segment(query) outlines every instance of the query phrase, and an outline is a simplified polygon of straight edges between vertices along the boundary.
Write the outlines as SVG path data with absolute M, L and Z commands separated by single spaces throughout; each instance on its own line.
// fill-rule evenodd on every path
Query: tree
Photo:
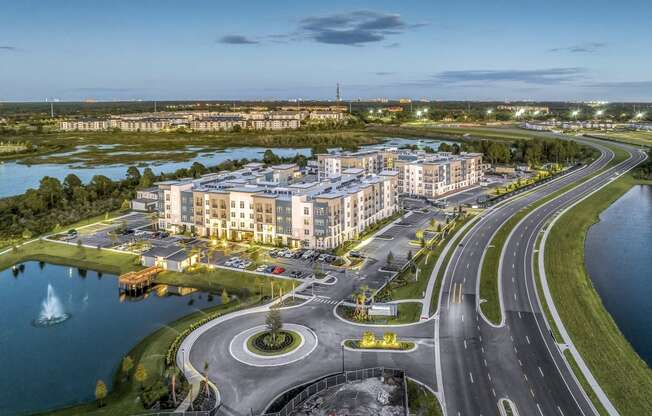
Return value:
M 210 397 L 210 391 L 208 383 L 208 374 L 209 364 L 206 360 L 204 363 L 204 384 L 205 394 Z
M 268 149 L 264 152 L 263 157 L 263 162 L 266 164 L 276 164 L 280 163 L 280 159 L 276 154 L 275 155 L 271 149 Z
M 207 168 L 202 164 L 198 162 L 194 162 L 189 170 L 190 175 L 195 178 L 198 178 L 207 172 Z
M 39 189 L 39 193 L 49 208 L 54 208 L 61 197 L 63 192 L 63 188 L 60 182 L 57 178 L 53 178 L 48 176 L 46 176 L 41 179 Z
M 128 355 L 123 358 L 121 366 L 121 370 L 123 374 L 123 379 L 128 379 L 130 371 L 133 369 L 133 359 L 129 356 Z
M 32 238 L 32 232 L 30 230 L 26 228 L 22 233 L 22 238 L 27 240 Z
M 68 174 L 64 179 L 63 186 L 64 192 L 69 200 L 74 196 L 74 190 L 82 186 L 82 181 L 74 174 Z
M 130 166 L 127 170 L 126 177 L 128 182 L 133 185 L 137 185 L 140 181 L 141 180 L 141 176 L 140 172 L 137 167 L 133 166 Z
M 226 289 L 223 289 L 221 295 L 221 302 L 222 304 L 226 304 L 230 301 L 230 297 Z
M 129 200 L 128 199 L 124 199 L 121 205 L 120 211 L 127 211 L 130 209 L 131 205 Z
M 393 264 L 394 260 L 394 256 L 392 251 L 390 251 L 387 255 L 387 257 L 386 262 L 388 266 L 391 266 Z
M 144 169 L 143 174 L 142 174 L 140 179 L 139 186 L 141 188 L 146 188 L 151 187 L 156 179 L 156 177 L 153 172 L 151 168 L 148 167 Z
M 176 379 L 178 372 L 176 366 L 172 365 L 168 367 L 167 366 L 166 374 L 169 379 L 170 379 L 171 387 L 171 391 L 173 402 L 175 406 L 177 405 L 176 390 Z
M 104 404 L 103 402 L 107 395 L 107 388 L 105 383 L 101 380 L 97 380 L 95 390 L 95 397 L 98 404 L 98 407 L 102 407 Z
M 424 230 L 422 229 L 417 229 L 415 233 L 417 240 L 424 238 Z
M 274 346 L 278 345 L 279 339 L 279 335 L 283 325 L 280 310 L 275 307 L 271 307 L 267 315 L 265 323 L 266 323 L 267 329 L 271 337 L 271 341 Z
M 144 387 L 144 383 L 147 379 L 148 376 L 147 371 L 145 367 L 142 363 L 139 363 L 136 369 L 135 375 L 135 379 L 140 385 L 141 389 L 145 388 Z

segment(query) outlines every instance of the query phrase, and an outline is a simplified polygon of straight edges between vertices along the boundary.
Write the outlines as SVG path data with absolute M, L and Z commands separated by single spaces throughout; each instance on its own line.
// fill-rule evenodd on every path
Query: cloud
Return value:
M 603 89 L 626 89 L 645 90 L 652 91 L 652 81 L 605 81 L 601 82 L 588 83 L 583 86 L 588 88 Z
M 379 71 L 380 72 L 375 72 L 375 75 L 380 76 L 386 76 L 395 74 L 395 72 L 391 72 Z
M 388 44 L 383 47 L 387 48 L 397 48 L 401 45 L 399 44 L 401 43 L 395 42 Z
M 607 45 L 607 43 L 601 42 L 588 42 L 564 47 L 560 47 L 549 49 L 548 52 L 557 52 L 580 53 L 595 53 L 599 51 L 597 50 L 604 49 Z
M 261 42 L 254 40 L 242 35 L 225 35 L 218 39 L 218 43 L 234 45 L 249 45 L 258 44 Z
M 547 85 L 558 84 L 583 79 L 586 71 L 584 68 L 576 67 L 569 67 L 567 68 L 551 68 L 545 69 L 523 70 L 514 69 L 508 70 L 462 70 L 444 71 L 434 75 L 431 79 L 431 83 L 442 84 L 461 84 L 476 83 L 499 82 L 515 82 L 529 84 Z
M 16 47 L 12 46 L 4 45 L 5 46 L 0 46 L 0 51 L 17 51 L 18 49 Z
M 424 26 L 428 23 L 409 24 L 403 20 L 399 14 L 382 13 L 368 10 L 360 10 L 348 13 L 344 13 L 321 16 L 313 16 L 302 19 L 299 23 L 298 33 L 304 37 L 319 43 L 353 46 L 361 46 L 365 44 L 384 41 L 389 36 L 402 34 L 407 30 Z

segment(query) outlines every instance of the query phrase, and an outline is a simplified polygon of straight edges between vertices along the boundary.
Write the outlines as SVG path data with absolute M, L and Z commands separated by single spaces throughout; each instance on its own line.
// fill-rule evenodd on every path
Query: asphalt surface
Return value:
M 579 199 L 643 158 L 642 154 L 630 148 L 631 157 L 620 166 L 611 168 L 552 201 L 542 205 L 517 226 L 504 247 L 501 268 L 500 292 L 504 311 L 504 323 L 499 327 L 491 326 L 479 313 L 479 277 L 483 254 L 494 234 L 504 222 L 523 208 L 571 183 L 595 173 L 604 168 L 614 155 L 610 150 L 594 142 L 589 142 L 601 150 L 602 155 L 595 163 L 541 187 L 532 193 L 488 210 L 462 241 L 463 246 L 456 249 L 446 271 L 439 311 L 439 339 L 442 368 L 443 394 L 448 415 L 499 415 L 497 403 L 500 398 L 510 398 L 516 405 L 521 415 L 593 415 L 594 410 L 567 367 L 542 315 L 536 293 L 532 263 L 536 238 L 545 222 L 566 206 Z M 463 294 L 459 296 L 460 287 Z

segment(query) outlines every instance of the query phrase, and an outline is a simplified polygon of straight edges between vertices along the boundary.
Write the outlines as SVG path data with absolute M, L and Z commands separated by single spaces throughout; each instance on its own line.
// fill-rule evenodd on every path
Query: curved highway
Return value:
M 463 238 L 462 245 L 456 248 L 446 269 L 438 313 L 440 362 L 443 382 L 442 393 L 448 415 L 498 415 L 498 399 L 509 398 L 514 402 L 521 415 L 593 415 L 595 411 L 566 365 L 546 323 L 538 301 L 532 265 L 536 237 L 546 222 L 562 209 L 607 183 L 617 174 L 632 168 L 645 159 L 645 155 L 633 147 L 618 145 L 629 153 L 628 159 L 600 173 L 614 157 L 613 151 L 594 140 L 577 139 L 600 150 L 601 156 L 591 165 L 488 210 Z M 483 255 L 493 236 L 505 221 L 534 202 L 591 175 L 595 176 L 535 209 L 516 226 L 502 250 L 499 287 L 503 317 L 502 325 L 496 326 L 486 321 L 480 312 L 479 281 Z

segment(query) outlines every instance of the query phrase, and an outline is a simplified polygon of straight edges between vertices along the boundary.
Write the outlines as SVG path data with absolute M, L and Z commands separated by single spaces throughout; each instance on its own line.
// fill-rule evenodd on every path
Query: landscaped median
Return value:
M 412 351 L 416 348 L 416 344 L 413 342 L 399 340 L 394 332 L 385 332 L 382 338 L 377 338 L 372 331 L 365 331 L 361 339 L 351 339 L 343 341 L 343 346 L 349 349 L 361 351 L 367 350 L 378 351 L 385 351 L 408 352 Z
M 625 175 L 603 188 L 562 215 L 550 230 L 545 247 L 545 267 L 548 284 L 558 312 L 578 351 L 600 385 L 620 414 L 636 416 L 652 414 L 652 371 L 636 353 L 620 331 L 610 314 L 606 310 L 584 267 L 584 240 L 589 227 L 599 220 L 599 214 L 638 182 L 629 175 Z
M 480 307 L 483 314 L 491 323 L 498 325 L 502 320 L 502 315 L 500 301 L 498 276 L 499 276 L 500 257 L 507 239 L 514 228 L 523 218 L 537 208 L 585 182 L 599 173 L 584 178 L 576 182 L 569 184 L 549 195 L 536 201 L 528 206 L 523 208 L 504 223 L 501 226 L 491 240 L 484 255 L 481 267 L 480 290 L 480 299 L 482 300 Z M 611 145 L 605 145 L 615 152 L 614 159 L 609 163 L 605 169 L 609 168 L 623 161 L 627 158 L 628 154 L 619 147 Z

